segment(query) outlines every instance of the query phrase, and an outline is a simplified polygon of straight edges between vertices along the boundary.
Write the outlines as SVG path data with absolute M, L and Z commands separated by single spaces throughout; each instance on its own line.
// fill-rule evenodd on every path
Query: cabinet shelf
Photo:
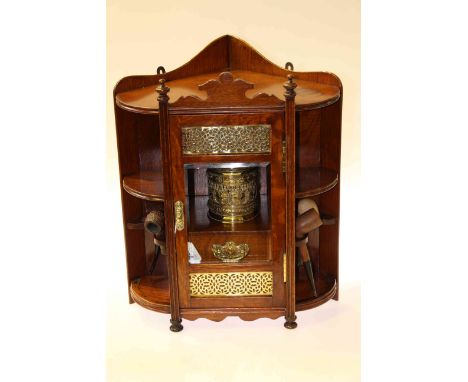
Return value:
M 270 230 L 269 207 L 269 203 L 267 195 L 261 195 L 260 200 L 260 213 L 253 219 L 242 223 L 234 224 L 227 224 L 213 220 L 208 217 L 208 208 L 207 204 L 208 200 L 208 196 L 203 196 L 189 197 L 187 205 L 189 206 L 190 211 L 188 228 L 191 235 L 213 233 L 217 233 L 240 232 L 244 233 L 253 232 L 264 232 Z
M 335 278 L 319 273 L 315 279 L 315 283 L 317 292 L 317 297 L 313 296 L 309 281 L 302 268 L 298 275 L 296 275 L 296 284 L 295 288 L 296 298 L 296 308 L 298 311 L 310 309 L 320 305 L 331 299 L 336 295 L 337 285 Z
M 138 198 L 153 201 L 164 201 L 163 177 L 161 171 L 156 170 L 154 171 L 146 171 L 124 177 L 123 182 L 123 188 L 130 194 Z
M 130 295 L 134 301 L 145 308 L 163 313 L 170 313 L 169 284 L 168 279 L 161 276 L 143 276 L 142 278 L 132 282 L 130 286 Z M 319 274 L 316 280 L 317 297 L 313 297 L 307 277 L 301 274 L 296 281 L 296 307 L 297 311 L 309 309 L 320 305 L 333 298 L 336 292 L 336 282 L 334 278 Z M 190 265 L 195 273 L 200 268 L 200 265 Z M 240 268 L 239 264 L 235 264 L 233 269 Z
M 310 168 L 299 168 L 296 172 L 296 198 L 299 199 L 314 196 L 328 191 L 335 187 L 338 182 L 338 173 L 332 170 L 320 167 L 314 167 Z
M 338 182 L 338 172 L 320 167 L 313 167 L 311 168 L 299 168 L 296 173 L 296 197 L 298 199 L 315 196 L 328 191 L 335 187 Z M 155 170 L 153 171 L 146 171 L 124 177 L 123 182 L 123 188 L 130 194 L 141 199 L 153 201 L 164 201 L 163 179 L 161 170 Z
M 170 313 L 169 283 L 168 279 L 162 276 L 151 276 L 147 275 L 131 282 L 130 289 L 130 295 L 134 301 L 145 308 L 164 313 Z

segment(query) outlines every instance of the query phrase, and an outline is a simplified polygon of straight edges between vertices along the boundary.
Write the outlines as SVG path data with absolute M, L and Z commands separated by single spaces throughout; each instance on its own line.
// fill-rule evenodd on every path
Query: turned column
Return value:
M 293 76 L 289 73 L 288 80 L 284 85 L 285 91 L 284 95 L 286 100 L 285 105 L 285 134 L 286 148 L 285 152 L 286 162 L 285 170 L 286 192 L 286 204 L 285 208 L 286 212 L 286 311 L 285 317 L 286 321 L 284 325 L 287 329 L 292 329 L 297 327 L 295 311 L 295 154 L 296 147 L 295 138 L 295 95 L 296 97 L 295 89 L 297 85 L 294 81 Z
M 174 332 L 182 331 L 179 303 L 179 296 L 177 276 L 177 262 L 175 246 L 175 235 L 174 230 L 170 228 L 175 226 L 174 215 L 174 202 L 172 196 L 172 181 L 173 177 L 171 172 L 170 153 L 169 124 L 169 116 L 168 105 L 169 97 L 167 94 L 171 89 L 165 85 L 165 79 L 160 79 L 157 89 L 159 106 L 159 122 L 163 169 L 164 191 L 165 198 L 164 201 L 164 214 L 167 228 L 166 231 L 166 251 L 168 258 L 168 270 L 170 293 L 170 312 L 171 316 L 170 323 L 171 323 L 170 330 Z

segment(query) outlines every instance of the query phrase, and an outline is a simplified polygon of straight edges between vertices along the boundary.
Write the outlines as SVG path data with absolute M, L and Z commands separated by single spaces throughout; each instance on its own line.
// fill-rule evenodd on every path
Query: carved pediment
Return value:
M 277 106 L 284 105 L 284 101 L 272 95 L 261 93 L 252 98 L 247 97 L 245 94 L 247 90 L 254 89 L 255 85 L 237 77 L 235 80 L 231 72 L 222 72 L 217 79 L 211 79 L 202 84 L 198 85 L 199 90 L 206 91 L 207 95 L 206 100 L 194 95 L 180 97 L 175 102 L 170 104 L 170 108 L 213 107 L 223 107 L 236 106 L 240 107 L 259 106 Z

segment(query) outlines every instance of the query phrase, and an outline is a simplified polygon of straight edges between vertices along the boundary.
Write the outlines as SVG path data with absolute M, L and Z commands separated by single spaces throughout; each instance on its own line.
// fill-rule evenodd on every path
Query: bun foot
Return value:
M 183 330 L 183 326 L 181 325 L 181 321 L 183 320 L 179 319 L 175 320 L 171 319 L 170 322 L 171 323 L 170 330 L 173 332 L 179 332 Z
M 288 329 L 295 329 L 297 327 L 297 323 L 295 321 L 297 317 L 295 315 L 294 317 L 290 319 L 286 318 L 286 322 L 284 323 L 284 327 Z

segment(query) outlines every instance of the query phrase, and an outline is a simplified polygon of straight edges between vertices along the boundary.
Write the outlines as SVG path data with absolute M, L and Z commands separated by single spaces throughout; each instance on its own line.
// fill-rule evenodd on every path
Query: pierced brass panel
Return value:
M 184 155 L 210 154 L 256 153 L 271 153 L 271 125 L 261 124 L 259 125 L 244 125 L 222 126 L 208 126 L 186 127 L 182 128 L 182 147 Z
M 189 275 L 190 279 L 190 294 L 194 297 L 238 296 L 265 296 L 272 295 L 273 285 L 273 272 L 229 272 L 227 273 L 192 273 Z

